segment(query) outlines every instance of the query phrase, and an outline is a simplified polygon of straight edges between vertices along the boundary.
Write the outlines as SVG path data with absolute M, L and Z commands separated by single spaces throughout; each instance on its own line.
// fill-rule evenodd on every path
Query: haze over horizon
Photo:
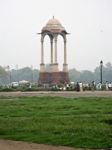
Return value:
M 26 66 L 32 66 L 39 69 L 40 61 L 40 53 L 41 48 L 40 37 L 37 33 L 41 32 L 42 27 L 45 26 L 48 21 L 53 16 L 60 21 L 63 26 L 64 26 L 68 33 L 71 33 L 67 37 L 67 51 L 68 55 L 67 57 L 69 69 L 74 68 L 78 70 L 89 70 L 93 71 L 99 64 L 102 59 L 105 65 L 108 61 L 112 63 L 112 0 L 51 0 L 46 0 L 48 1 L 40 0 L 0 0 L 0 65 L 5 66 L 9 65 L 12 69 L 13 68 L 18 65 L 19 68 Z M 46 36 L 44 44 L 45 54 L 45 62 L 48 63 L 50 62 L 50 45 L 49 38 Z M 63 39 L 59 36 L 58 47 L 58 61 L 62 66 L 63 62 Z

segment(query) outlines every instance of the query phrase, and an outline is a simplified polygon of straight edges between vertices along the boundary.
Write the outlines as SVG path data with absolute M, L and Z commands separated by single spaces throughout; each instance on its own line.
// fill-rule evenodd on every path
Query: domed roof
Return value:
M 54 18 L 54 15 L 53 18 L 48 21 L 45 27 L 42 28 L 42 32 L 46 31 L 55 32 L 60 32 L 65 31 L 65 29 L 58 20 Z
M 48 19 L 50 20 L 47 22 L 48 27 L 50 25 L 57 25 L 61 26 L 61 24 L 58 20 L 54 18 L 54 15 L 52 19 Z

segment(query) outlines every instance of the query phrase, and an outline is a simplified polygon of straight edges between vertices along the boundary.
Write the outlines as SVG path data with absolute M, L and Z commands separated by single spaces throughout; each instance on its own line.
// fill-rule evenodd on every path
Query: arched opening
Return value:
M 60 35 L 58 35 L 57 44 L 57 54 L 58 62 L 59 66 L 58 66 L 60 71 L 64 70 L 63 69 L 64 57 L 64 41 L 62 36 Z

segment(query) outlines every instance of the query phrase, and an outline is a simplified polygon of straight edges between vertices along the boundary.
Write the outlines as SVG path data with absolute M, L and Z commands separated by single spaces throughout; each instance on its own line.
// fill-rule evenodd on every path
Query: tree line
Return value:
M 94 70 L 93 72 L 88 70 L 79 71 L 75 69 L 73 69 L 69 70 L 69 72 L 70 80 L 76 82 L 80 82 L 84 83 L 84 82 L 88 83 L 92 83 L 90 82 L 95 81 L 97 83 L 101 82 L 100 81 L 100 77 L 101 73 L 100 70 L 100 66 L 97 66 Z M 112 65 L 109 61 L 104 67 L 103 65 L 102 71 L 102 75 L 103 83 L 107 82 L 105 81 L 112 82 Z
M 26 67 L 19 69 L 6 70 L 4 67 L 0 66 L 0 85 L 4 84 L 8 84 L 12 82 L 16 82 L 18 81 L 25 80 L 29 81 L 33 83 L 38 82 L 39 74 L 39 70 L 37 69 L 33 69 L 29 67 Z M 100 81 L 100 66 L 97 66 L 94 70 L 93 72 L 89 70 L 85 70 L 81 71 L 77 70 L 74 68 L 69 70 L 69 73 L 70 81 L 77 83 L 75 82 L 80 82 L 85 83 L 83 82 L 90 83 L 93 81 L 96 81 L 94 82 L 99 83 Z M 106 81 L 111 82 L 112 82 L 112 65 L 109 61 L 105 66 L 103 66 L 102 72 L 103 82 L 105 83 Z

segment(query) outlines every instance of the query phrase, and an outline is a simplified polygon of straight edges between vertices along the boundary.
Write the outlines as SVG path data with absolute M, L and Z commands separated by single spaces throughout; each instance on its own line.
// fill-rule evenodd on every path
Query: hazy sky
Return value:
M 103 60 L 105 65 L 108 61 L 112 62 L 112 0 L 0 0 L 0 65 L 3 66 L 9 65 L 12 69 L 17 65 L 20 67 L 28 66 L 32 66 L 35 68 L 39 68 L 40 60 L 40 35 L 35 34 L 41 32 L 42 27 L 45 26 L 48 21 L 53 16 L 61 22 L 61 23 L 70 34 L 67 37 L 67 44 L 68 62 L 69 68 L 75 68 L 79 70 L 87 70 L 85 69 L 93 70 L 97 66 L 98 66 L 101 59 Z M 49 39 L 46 35 L 44 47 L 45 51 L 45 62 L 48 63 L 50 62 L 50 44 Z M 60 35 L 58 43 L 58 61 L 62 66 L 63 62 L 63 41 Z

